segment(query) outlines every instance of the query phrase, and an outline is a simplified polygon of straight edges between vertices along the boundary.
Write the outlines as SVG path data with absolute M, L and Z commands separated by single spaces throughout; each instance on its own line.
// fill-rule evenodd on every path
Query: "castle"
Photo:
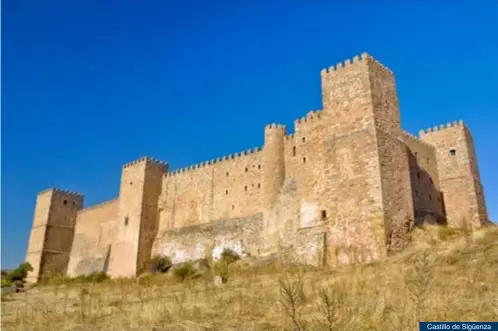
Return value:
M 285 125 L 273 124 L 265 126 L 263 146 L 170 172 L 167 163 L 145 157 L 124 165 L 121 174 L 119 197 L 89 208 L 83 208 L 83 195 L 58 189 L 49 189 L 38 194 L 26 260 L 35 268 L 29 275 L 30 282 L 50 273 L 61 273 L 73 276 L 104 270 L 112 277 L 136 276 L 143 269 L 150 257 L 157 254 L 170 256 L 174 263 L 219 255 L 224 248 L 230 248 L 242 255 L 259 256 L 276 253 L 282 258 L 314 265 L 332 265 L 351 262 L 351 250 L 364 261 L 380 258 L 405 248 L 410 240 L 410 230 L 414 224 L 428 222 L 457 227 L 464 223 L 476 229 L 488 223 L 484 194 L 471 133 L 465 124 L 460 121 L 421 131 L 418 138 L 401 129 L 394 74 L 367 53 L 321 71 L 323 109 L 309 112 L 306 116 L 295 121 L 294 134 L 287 134 Z

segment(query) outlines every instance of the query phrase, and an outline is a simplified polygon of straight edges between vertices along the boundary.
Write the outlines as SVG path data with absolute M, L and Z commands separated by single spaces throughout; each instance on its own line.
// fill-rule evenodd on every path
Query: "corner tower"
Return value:
M 321 72 L 323 107 L 323 115 L 326 122 L 325 137 L 326 182 L 329 199 L 328 204 L 332 212 L 331 219 L 335 219 L 347 232 L 354 226 L 356 232 L 349 235 L 354 236 L 361 232 L 363 237 L 358 240 L 366 251 L 374 252 L 372 258 L 380 257 L 392 251 L 402 249 L 409 241 L 398 234 L 405 233 L 410 220 L 414 217 L 407 149 L 401 138 L 401 129 L 396 87 L 393 73 L 366 53 L 353 58 Z
M 65 274 L 69 260 L 72 244 L 77 213 L 83 206 L 83 195 L 59 189 L 49 189 L 39 193 L 37 197 L 35 212 L 26 257 L 26 261 L 32 265 L 33 271 L 28 274 L 27 282 L 36 282 L 44 276 L 52 274 Z
M 112 243 L 108 273 L 112 277 L 128 277 L 137 275 L 145 264 L 149 260 L 158 225 L 158 198 L 161 192 L 162 178 L 167 171 L 168 167 L 166 163 L 145 157 L 124 165 L 122 171 L 120 189 L 115 241 Z
M 274 124 L 275 123 L 265 126 L 265 141 L 262 153 L 263 165 L 262 189 L 263 195 L 263 207 L 266 211 L 271 210 L 274 205 L 285 178 L 284 144 L 286 132 L 286 128 L 284 125 Z
M 444 207 L 446 214 L 449 226 L 458 227 L 463 225 L 462 221 L 475 228 L 481 227 L 487 223 L 488 218 L 483 189 L 478 168 L 477 159 L 472 136 L 466 125 L 461 121 L 451 123 L 419 132 L 420 139 L 434 146 L 436 150 L 437 165 L 441 190 L 443 194 Z

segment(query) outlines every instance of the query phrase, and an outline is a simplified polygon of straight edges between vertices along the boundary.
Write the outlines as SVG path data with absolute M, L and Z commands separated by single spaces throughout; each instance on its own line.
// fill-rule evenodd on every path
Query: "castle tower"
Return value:
M 393 241 L 398 232 L 403 233 L 409 221 L 414 216 L 407 150 L 401 139 L 401 128 L 394 74 L 388 69 L 365 53 L 360 57 L 354 57 L 353 61 L 348 60 L 344 63 L 321 71 L 323 106 L 323 116 L 326 121 L 325 146 L 326 174 L 328 206 L 332 212 L 331 219 L 340 224 L 348 224 L 348 229 L 355 227 L 357 232 L 362 232 L 364 236 L 362 249 L 373 253 L 372 258 L 381 257 L 390 251 L 401 249 L 409 240 Z
M 434 146 L 436 150 L 437 165 L 441 190 L 443 194 L 444 206 L 449 226 L 460 227 L 465 222 L 473 228 L 478 228 L 487 223 L 488 217 L 485 202 L 483 189 L 480 177 L 474 145 L 471 133 L 465 124 L 461 121 L 448 124 L 439 128 L 428 129 L 426 133 L 423 129 L 419 134 L 420 139 Z
M 77 212 L 83 207 L 83 195 L 58 189 L 48 189 L 38 194 L 36 204 L 34 217 L 27 251 L 26 260 L 33 266 L 33 271 L 28 274 L 27 282 L 37 282 L 42 276 L 53 274 L 65 274 L 69 259 L 73 238 Z
M 274 205 L 281 187 L 285 178 L 284 141 L 285 141 L 286 127 L 278 124 L 270 124 L 265 127 L 265 141 L 262 153 L 263 166 L 262 189 L 263 208 L 266 210 L 270 210 Z
M 145 157 L 124 165 L 122 170 L 119 199 L 116 233 L 116 238 L 111 248 L 108 274 L 112 277 L 124 277 L 135 276 L 141 269 L 150 257 L 152 245 L 157 231 L 158 221 L 157 209 L 158 199 L 161 191 L 162 179 L 168 168 L 168 164 Z

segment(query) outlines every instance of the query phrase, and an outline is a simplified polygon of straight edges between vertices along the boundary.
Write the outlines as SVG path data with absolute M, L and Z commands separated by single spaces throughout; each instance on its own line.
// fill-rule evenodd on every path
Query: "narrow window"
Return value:
M 246 172 L 248 172 L 248 168 L 246 166 L 245 171 Z
M 450 151 L 450 155 L 452 156 L 456 156 L 456 151 L 457 150 L 453 149 L 451 150 Z
M 130 180 L 129 185 L 133 185 L 133 181 L 132 183 Z
M 258 165 L 258 169 L 261 169 L 261 165 Z
M 432 202 L 432 196 L 433 195 L 429 194 L 429 198 Z
M 321 212 L 321 216 L 322 220 L 326 219 L 327 217 L 327 215 L 326 210 L 322 210 Z
M 228 195 L 228 190 L 227 191 L 226 189 L 225 194 Z
M 124 225 L 127 226 L 129 221 L 129 218 L 126 216 L 124 220 Z
M 293 146 L 293 156 L 296 156 L 296 146 Z
M 417 172 L 417 178 L 420 179 L 420 172 Z
M 226 176 L 228 177 L 229 176 L 229 172 L 226 172 Z
M 67 205 L 68 200 L 67 202 L 67 200 L 63 200 L 63 204 L 66 205 Z
M 431 177 L 429 177 L 430 184 L 433 184 L 433 181 Z
M 302 139 L 302 142 L 305 142 L 306 140 L 304 136 Z
M 72 205 L 75 206 L 76 206 L 76 204 L 73 200 Z
M 260 188 L 261 187 L 259 183 L 258 183 L 257 187 Z
M 306 157 L 303 158 L 303 163 L 306 163 Z
M 234 210 L 235 206 L 233 204 L 232 206 L 232 210 Z
M 246 187 L 245 185 L 244 190 L 247 191 L 247 186 Z

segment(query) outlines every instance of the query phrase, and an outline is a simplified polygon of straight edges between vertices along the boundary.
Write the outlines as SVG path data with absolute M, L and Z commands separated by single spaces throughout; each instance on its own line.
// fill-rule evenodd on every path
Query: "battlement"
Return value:
M 286 130 L 286 126 L 281 124 L 272 123 L 265 126 L 265 131 L 283 131 L 285 134 Z
M 132 166 L 137 165 L 141 163 L 145 163 L 158 165 L 159 166 L 164 168 L 162 169 L 167 169 L 168 163 L 163 161 L 158 160 L 150 157 L 145 156 L 130 162 L 123 165 L 123 168 L 127 168 Z
M 52 191 L 55 193 L 74 196 L 79 197 L 83 197 L 84 195 L 84 194 L 71 191 L 57 188 L 48 188 L 38 193 L 38 195 L 40 195 Z
M 285 138 L 287 141 L 292 141 L 294 139 L 295 135 L 293 132 L 292 134 L 286 135 Z
M 404 131 L 402 131 L 402 134 L 406 137 L 423 145 L 430 147 L 431 149 L 435 149 L 435 147 L 428 143 L 419 139 L 419 138 L 412 134 L 408 132 Z
M 449 122 L 446 124 L 442 124 L 438 127 L 439 126 L 434 126 L 433 128 L 429 128 L 424 130 L 420 130 L 419 133 L 419 137 L 421 137 L 439 132 L 440 132 L 447 129 L 456 128 L 467 128 L 466 124 L 461 120 L 457 121 Z
M 311 110 L 304 116 L 294 121 L 294 126 L 296 131 L 303 128 L 309 124 L 314 124 L 321 120 L 322 118 L 322 110 Z
M 368 63 L 374 63 L 381 67 L 392 75 L 394 75 L 392 71 L 374 58 L 365 52 L 359 56 L 355 56 L 351 59 L 347 59 L 343 62 L 340 62 L 334 66 L 330 66 L 329 68 L 325 68 L 320 71 L 322 76 L 328 75 L 332 75 L 340 74 L 341 72 L 356 68 L 361 65 L 364 65 Z
M 185 173 L 203 168 L 217 164 L 229 161 L 235 161 L 240 159 L 243 157 L 260 152 L 262 150 L 259 146 L 254 148 L 220 157 L 211 160 L 198 163 L 167 173 L 165 177 L 171 177 L 176 176 L 180 174 Z

